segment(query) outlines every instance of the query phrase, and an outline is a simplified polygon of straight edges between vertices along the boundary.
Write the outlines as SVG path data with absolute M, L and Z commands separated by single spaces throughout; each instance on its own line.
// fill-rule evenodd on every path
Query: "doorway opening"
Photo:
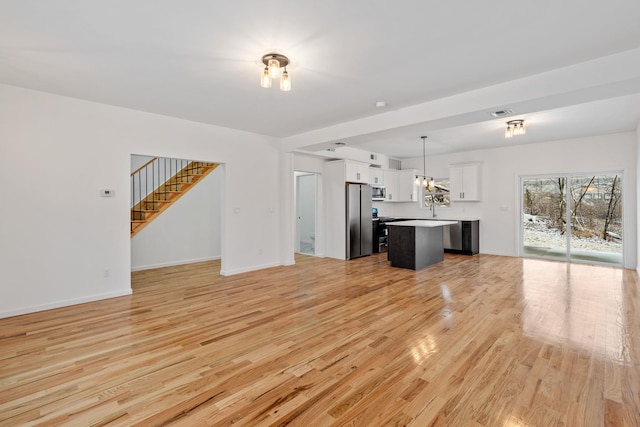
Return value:
M 608 173 L 578 174 L 560 174 L 552 176 L 543 176 L 521 177 L 521 254 L 525 256 L 568 261 L 619 266 L 623 266 L 622 172 Z
M 131 272 L 195 263 L 211 261 L 213 268 L 224 272 L 223 247 L 222 206 L 224 182 L 224 164 L 144 155 L 131 154 L 131 219 L 132 224 L 131 251 Z M 134 223 L 146 218 L 153 218 L 137 233 L 133 233 Z M 205 163 L 216 167 L 203 166 Z
M 317 215 L 317 185 L 318 175 L 314 173 L 301 172 L 295 171 L 295 178 L 296 222 L 296 235 L 295 252 L 310 255 L 316 255 L 316 233 L 318 220 Z

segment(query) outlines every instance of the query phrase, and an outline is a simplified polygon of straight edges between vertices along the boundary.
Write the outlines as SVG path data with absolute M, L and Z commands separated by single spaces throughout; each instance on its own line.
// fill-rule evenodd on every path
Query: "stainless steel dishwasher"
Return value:
M 453 225 L 448 225 L 443 227 L 443 244 L 445 250 L 462 251 L 462 221 L 458 221 Z

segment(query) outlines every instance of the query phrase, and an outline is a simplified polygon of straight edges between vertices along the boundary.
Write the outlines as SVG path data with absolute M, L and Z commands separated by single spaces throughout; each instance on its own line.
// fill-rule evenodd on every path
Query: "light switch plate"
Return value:
M 114 197 L 114 190 L 108 189 L 101 189 L 100 191 L 100 195 L 103 197 Z

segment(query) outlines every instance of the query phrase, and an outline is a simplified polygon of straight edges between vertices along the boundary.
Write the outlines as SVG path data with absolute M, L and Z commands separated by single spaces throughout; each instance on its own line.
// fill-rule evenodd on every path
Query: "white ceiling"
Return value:
M 640 48 L 639 0 L 611 0 L 607 2 L 576 0 L 493 0 L 466 3 L 423 0 L 390 2 L 379 0 L 321 1 L 317 2 L 286 0 L 271 2 L 248 0 L 241 2 L 152 0 L 68 1 L 0 0 L 0 82 L 12 85 L 294 140 L 296 149 L 304 148 L 306 135 L 350 122 L 359 123 L 371 116 L 401 117 L 413 106 L 440 102 L 451 97 L 535 76 L 591 60 Z M 556 97 L 547 96 L 544 104 L 531 95 L 502 106 L 514 109 L 514 117 L 527 119 L 528 133 L 518 141 L 524 143 L 634 130 L 640 120 L 640 73 L 613 78 L 607 73 L 589 84 L 590 96 Z M 495 146 L 513 142 L 502 137 L 505 119 L 493 120 L 486 110 L 450 112 L 450 120 L 415 120 L 402 126 L 372 126 L 370 130 L 327 132 L 309 139 L 309 144 L 319 149 L 340 140 L 354 146 L 402 158 L 422 155 L 421 134 L 429 135 L 430 151 L 441 153 Z M 274 50 L 288 55 L 294 63 L 289 67 L 293 88 L 289 93 L 259 87 L 260 56 Z M 386 109 L 376 109 L 376 101 L 386 101 Z M 546 90 L 543 80 L 531 80 Z

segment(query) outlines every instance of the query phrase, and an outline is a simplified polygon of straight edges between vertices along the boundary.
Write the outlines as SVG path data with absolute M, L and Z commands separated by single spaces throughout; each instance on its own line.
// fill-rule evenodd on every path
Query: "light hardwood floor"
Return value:
M 447 255 L 444 262 L 417 272 L 389 267 L 384 254 L 345 262 L 299 255 L 296 265 L 225 277 L 218 276 L 219 264 L 205 263 L 133 273 L 134 295 L 0 320 L 0 426 L 13 425 L 205 425 L 388 426 L 640 426 L 640 291 L 636 271 L 485 255 L 471 257 Z

